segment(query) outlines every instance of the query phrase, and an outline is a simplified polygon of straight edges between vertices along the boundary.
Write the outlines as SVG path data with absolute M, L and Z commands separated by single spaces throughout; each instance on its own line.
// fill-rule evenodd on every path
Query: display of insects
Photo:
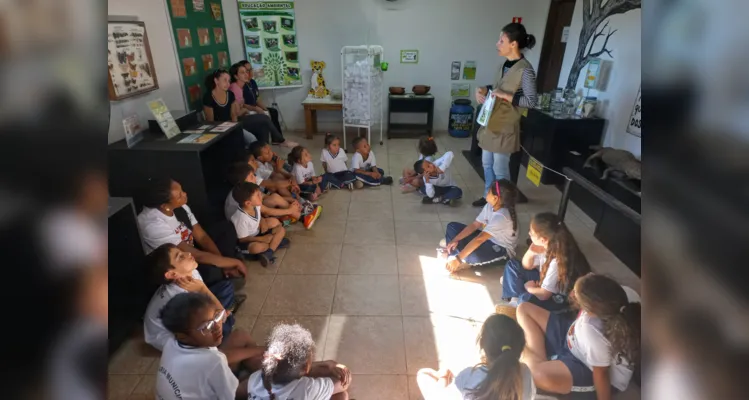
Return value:
M 108 61 L 109 83 L 109 100 L 118 100 L 157 89 L 158 86 L 144 22 L 119 22 L 109 21 L 108 26 Z

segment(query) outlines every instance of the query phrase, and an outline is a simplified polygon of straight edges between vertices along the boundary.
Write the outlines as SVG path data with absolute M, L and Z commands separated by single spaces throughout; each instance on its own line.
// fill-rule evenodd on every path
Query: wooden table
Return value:
M 302 103 L 305 111 L 306 138 L 311 139 L 317 132 L 317 110 L 330 111 L 342 111 L 342 100 L 322 99 L 311 98 L 307 97 Z

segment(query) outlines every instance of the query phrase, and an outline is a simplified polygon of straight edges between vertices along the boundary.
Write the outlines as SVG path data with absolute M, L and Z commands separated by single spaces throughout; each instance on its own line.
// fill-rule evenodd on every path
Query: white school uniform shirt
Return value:
M 467 367 L 456 375 L 454 381 L 447 387 L 445 395 L 441 398 L 444 400 L 462 400 L 473 391 L 477 390 L 485 380 L 488 371 L 486 366 L 481 366 L 477 367 Z M 534 400 L 536 393 L 536 387 L 533 381 L 530 370 L 525 364 L 521 363 L 522 389 L 522 400 Z
M 172 339 L 164 346 L 156 379 L 156 397 L 160 400 L 217 400 L 234 399 L 239 382 L 229 367 L 226 356 L 215 347 L 203 348 L 195 348 L 180 344 L 174 339 Z
M 338 153 L 333 156 L 327 148 L 323 148 L 321 152 L 321 162 L 326 163 L 328 173 L 335 173 L 344 171 L 349 170 L 346 163 L 348 159 L 347 154 L 342 150 L 344 149 L 339 149 Z
M 558 264 L 556 259 L 552 259 L 548 267 L 545 277 L 540 286 L 544 289 L 555 294 L 562 293 L 564 288 L 559 288 L 559 283 Z M 546 261 L 546 255 L 544 254 L 542 255 L 536 255 L 534 258 L 534 266 L 540 269 Z
M 273 165 L 269 162 L 265 163 L 257 160 L 258 167 L 255 173 L 257 180 L 256 184 L 260 185 L 261 182 L 270 178 L 270 177 L 274 171 Z
M 507 250 L 509 257 L 515 257 L 515 249 L 517 242 L 517 233 L 513 228 L 513 222 L 509 210 L 505 208 L 500 208 L 496 212 L 491 204 L 486 204 L 479 215 L 477 216 L 476 220 L 483 225 L 482 231 L 487 233 L 491 236 L 490 240 L 494 243 L 501 246 Z
M 316 176 L 313 163 L 309 161 L 306 166 L 304 166 L 296 162 L 292 168 L 291 173 L 295 180 L 298 185 L 303 184 L 306 180 Z
M 283 385 L 272 385 L 272 391 L 275 396 L 276 400 L 328 400 L 333 395 L 334 389 L 334 384 L 331 378 L 318 378 L 303 377 Z M 270 398 L 267 390 L 263 384 L 261 371 L 257 371 L 250 376 L 248 383 L 248 400 L 269 400 Z
M 161 310 L 169 300 L 179 294 L 188 292 L 175 283 L 162 284 L 156 291 L 150 300 L 144 315 L 144 335 L 146 343 L 162 351 L 169 339 L 173 339 L 174 335 L 165 328 L 159 315 Z M 193 279 L 202 281 L 202 277 L 196 268 L 191 275 Z
M 233 191 L 230 191 L 227 196 L 224 206 L 224 212 L 226 219 L 230 221 L 233 214 L 239 207 L 239 205 L 233 197 Z
M 436 177 L 430 177 L 429 182 L 424 176 L 425 190 L 429 198 L 436 196 L 434 187 L 437 186 L 442 187 L 457 186 L 452 176 L 450 168 L 454 156 L 452 151 L 448 151 L 441 157 L 433 162 L 443 173 Z
M 235 228 L 238 238 L 252 237 L 257 236 L 260 232 L 261 208 L 262 207 L 258 206 L 254 208 L 256 213 L 254 217 L 241 208 L 238 207 L 230 219 Z
M 374 167 L 376 167 L 376 158 L 374 152 L 370 150 L 368 157 L 365 161 L 360 153 L 356 152 L 352 155 L 351 167 L 350 169 L 352 172 L 358 169 L 369 171 Z
M 434 159 L 434 155 L 430 156 L 426 156 L 426 158 L 423 154 L 419 154 L 419 158 L 417 159 L 421 160 L 424 159 L 428 161 L 433 162 L 435 158 Z
M 621 391 L 625 391 L 633 374 L 633 370 L 626 359 L 620 359 L 611 353 L 611 346 L 603 333 L 604 326 L 602 320 L 589 314 L 585 311 L 581 311 L 578 317 L 568 330 L 566 343 L 572 354 L 586 365 L 592 371 L 593 367 L 609 367 L 611 385 Z
M 144 244 L 144 249 L 147 255 L 162 244 L 169 243 L 178 245 L 182 242 L 187 242 L 192 246 L 194 242 L 192 232 L 185 224 L 177 220 L 176 215 L 168 216 L 156 208 L 143 207 L 143 209 L 137 218 L 140 234 Z M 187 205 L 181 206 L 186 212 L 191 224 L 195 226 L 198 222 L 191 210 Z

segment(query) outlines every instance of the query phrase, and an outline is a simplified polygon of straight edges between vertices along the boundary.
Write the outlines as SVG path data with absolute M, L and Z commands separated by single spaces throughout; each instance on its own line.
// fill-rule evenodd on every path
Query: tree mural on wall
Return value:
M 587 65 L 589 61 L 605 53 L 612 58 L 611 50 L 606 47 L 610 38 L 617 30 L 610 28 L 607 21 L 600 30 L 598 28 L 603 22 L 613 15 L 622 14 L 632 10 L 641 8 L 641 0 L 581 0 L 583 5 L 583 26 L 580 33 L 579 41 L 576 56 L 569 73 L 566 89 L 575 89 L 580 74 L 583 68 Z M 599 50 L 594 51 L 597 39 L 605 36 L 603 43 Z
M 265 78 L 273 82 L 275 86 L 280 86 L 280 82 L 283 82 L 285 77 L 286 64 L 282 57 L 277 53 L 270 53 L 265 59 L 264 68 Z

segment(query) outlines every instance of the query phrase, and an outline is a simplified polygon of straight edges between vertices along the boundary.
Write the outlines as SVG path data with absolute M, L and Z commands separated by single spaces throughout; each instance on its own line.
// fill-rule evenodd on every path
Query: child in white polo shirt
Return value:
M 414 165 L 414 171 L 418 174 L 423 175 L 423 179 L 424 185 L 418 190 L 425 196 L 421 202 L 426 204 L 439 203 L 453 206 L 457 205 L 456 201 L 462 197 L 462 190 L 456 184 L 452 176 L 450 167 L 454 156 L 452 151 L 448 151 L 441 157 L 433 162 L 423 159 L 417 161 Z
M 364 184 L 357 180 L 355 175 L 349 169 L 347 165 L 348 158 L 345 151 L 340 146 L 340 139 L 336 136 L 327 133 L 325 140 L 325 147 L 321 152 L 321 160 L 325 172 L 324 176 L 328 183 L 330 181 L 332 187 L 342 188 L 346 187 L 350 190 L 362 188 Z
M 275 262 L 274 252 L 280 248 L 289 247 L 289 240 L 284 237 L 286 232 L 278 219 L 274 218 L 263 218 L 261 213 L 262 195 L 257 184 L 242 182 L 233 189 L 232 195 L 239 206 L 230 219 L 235 228 L 240 246 L 246 248 L 247 254 L 257 255 L 262 266 L 266 267 Z

